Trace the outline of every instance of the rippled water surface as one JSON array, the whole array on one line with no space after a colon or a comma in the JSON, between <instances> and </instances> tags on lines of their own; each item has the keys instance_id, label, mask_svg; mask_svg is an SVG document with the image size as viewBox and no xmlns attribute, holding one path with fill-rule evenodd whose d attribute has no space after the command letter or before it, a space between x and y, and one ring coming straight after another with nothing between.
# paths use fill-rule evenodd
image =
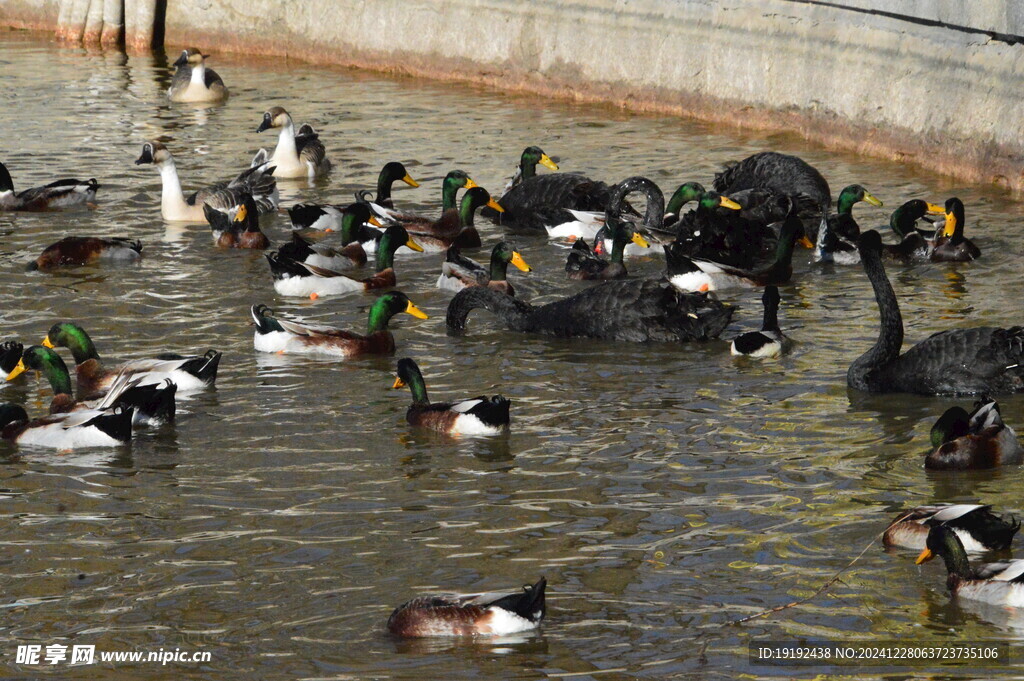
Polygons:
<instances>
[{"instance_id":1,"label":"rippled water surface","mask_svg":"<svg viewBox=\"0 0 1024 681\"><path fill-rule=\"evenodd\" d=\"M261 254L215 250L206 226L169 224L160 219L158 173L133 163L144 139L159 137L173 150L186 189L234 176L273 137L254 133L264 110L277 103L318 128L337 166L322 181L281 183L282 201L346 201L389 160L403 160L423 188L396 188L396 204L436 214L441 176L456 166L499 194L524 145L539 144L567 169L611 181L642 173L670 190L683 180L709 181L720 164L767 148L798 153L824 171L834 190L859 181L888 205L855 209L862 226L885 224L890 208L909 198L961 197L967 203L969 232L985 254L975 264L924 264L891 272L912 342L952 325L1020 323L1022 207L993 189L958 184L916 168L822 151L789 136L769 136L464 87L223 55L211 60L233 91L226 106L207 108L167 104L168 58L68 50L11 32L0 39L1 157L22 189L70 175L101 181L98 209L58 214L0 214L1 335L37 343L56 320L79 320L108 360L219 348L225 354L216 388L181 403L176 426L140 435L130 448L66 453L0 447L4 522L0 646L7 666L18 642L93 644L102 650L209 650L213 661L203 665L23 668L18 672L72 678L451 679L808 677L814 670L751 666L745 648L751 639L811 636L832 639L1018 640L1022 618L950 604L940 560L917 569L912 554L871 548L830 591L807 605L733 627L733 620L807 596L861 551L904 506L936 501L980 501L1020 513L1021 469L965 475L927 474L921 464L929 427L950 401L903 396L870 397L847 391L844 371L877 334L877 310L861 268L815 267L807 250L797 251L794 282L783 288L782 326L798 343L781 361L735 361L725 341L679 346L555 340L506 332L484 311L473 314L465 337L446 336L443 316L450 294L434 288L441 255L399 257L399 286L432 317L425 322L402 315L393 325L400 355L418 359L435 400L501 392L513 399L513 429L508 437L463 441L412 431L404 421L409 392L390 389L394 358L339 362L255 354L247 308L258 301L298 318L362 329L371 296L351 295L314 301L278 298ZM549 615L540 633L520 640L398 642L382 628L391 608L411 595L434 590L492 590L534 581L542 573L549 579ZM127 235L144 240L146 257L133 268L91 267L54 274L26 273L24 264L66 234ZM523 298L546 302L578 288L563 275L565 250L540 238L515 238L534 273L510 275ZM33 379L0 388L0 398L44 411L50 390ZM728 297L740 307L726 338L760 326L759 291ZM1008 424L1024 425L1024 401L1015 397L1001 401ZM286 214L262 223L273 242L288 239ZM636 275L657 275L661 258L630 260ZM493 244L502 231L483 221L483 241ZM973 675L1014 677L1012 665ZM939 676L970 676L969 669L946 668ZM846 670L859 678L898 672Z\"/></svg>"}]
</instances>

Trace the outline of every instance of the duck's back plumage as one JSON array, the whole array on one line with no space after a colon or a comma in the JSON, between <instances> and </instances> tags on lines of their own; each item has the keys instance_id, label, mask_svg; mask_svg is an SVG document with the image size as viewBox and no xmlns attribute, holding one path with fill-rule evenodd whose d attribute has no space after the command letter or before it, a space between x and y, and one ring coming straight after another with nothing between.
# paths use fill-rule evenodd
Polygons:
<instances>
[{"instance_id":1,"label":"duck's back plumage","mask_svg":"<svg viewBox=\"0 0 1024 681\"><path fill-rule=\"evenodd\" d=\"M418 597L401 605L393 611L387 622L387 628L393 634L404 637L485 635L505 635L537 628L546 613L545 593L546 580L542 577L536 584L524 587L521 593L498 593L467 595L456 595L450 594Z\"/></svg>"}]
</instances>

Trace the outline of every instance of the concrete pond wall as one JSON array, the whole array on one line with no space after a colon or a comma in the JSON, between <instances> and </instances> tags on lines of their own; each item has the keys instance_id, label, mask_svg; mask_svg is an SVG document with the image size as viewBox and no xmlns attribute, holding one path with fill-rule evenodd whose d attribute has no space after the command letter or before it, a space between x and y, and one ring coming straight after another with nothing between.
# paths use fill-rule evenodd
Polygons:
<instances>
[{"instance_id":1,"label":"concrete pond wall","mask_svg":"<svg viewBox=\"0 0 1024 681\"><path fill-rule=\"evenodd\" d=\"M158 16L167 46L193 45L210 52L229 51L354 66L422 77L483 83L500 89L614 104L635 110L656 111L753 128L795 131L827 146L918 164L968 181L998 184L1024 193L1024 118L1020 114L1020 93L1024 92L1024 0L566 0L526 3L519 0L155 0L0 0L0 25L56 29L59 18L93 13L89 3L124 2L127 18ZM127 31L128 46L147 47L155 31L137 26Z\"/></svg>"}]
</instances>

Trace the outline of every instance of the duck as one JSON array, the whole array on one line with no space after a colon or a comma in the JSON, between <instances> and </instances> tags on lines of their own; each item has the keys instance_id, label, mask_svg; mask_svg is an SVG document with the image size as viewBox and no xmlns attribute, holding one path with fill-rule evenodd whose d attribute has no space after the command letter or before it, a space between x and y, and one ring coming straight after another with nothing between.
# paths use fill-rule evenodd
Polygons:
<instances>
[{"instance_id":1,"label":"duck","mask_svg":"<svg viewBox=\"0 0 1024 681\"><path fill-rule=\"evenodd\" d=\"M510 263L522 272L529 272L533 270L508 242L502 241L493 246L488 268L462 255L457 246L451 246L446 253L446 259L442 266L442 272L437 281L438 288L456 291L472 286L484 286L514 297L515 291L511 283L507 282L507 268Z\"/></svg>"},{"instance_id":2,"label":"duck","mask_svg":"<svg viewBox=\"0 0 1024 681\"><path fill-rule=\"evenodd\" d=\"M40 211L70 208L93 205L96 194L100 186L95 178L84 181L73 179L61 179L44 186L30 188L15 194L12 177L4 164L0 162L0 211Z\"/></svg>"},{"instance_id":3,"label":"duck","mask_svg":"<svg viewBox=\"0 0 1024 681\"><path fill-rule=\"evenodd\" d=\"M6 383L11 372L15 370L22 357L24 347L23 344L13 339L0 342L0 375Z\"/></svg>"},{"instance_id":4,"label":"duck","mask_svg":"<svg viewBox=\"0 0 1024 681\"><path fill-rule=\"evenodd\" d=\"M797 205L798 216L803 220L815 220L819 223L826 221L832 201L829 184L818 170L797 156L770 151L756 153L740 161L728 163L713 179L713 189L721 194L732 197L743 190L754 189L767 189L790 197ZM817 234L812 230L809 234Z\"/></svg>"},{"instance_id":5,"label":"duck","mask_svg":"<svg viewBox=\"0 0 1024 681\"><path fill-rule=\"evenodd\" d=\"M362 290L373 290L395 286L394 257L396 251L403 245L419 253L424 249L410 237L402 225L392 225L385 231L376 254L376 273L368 278L356 279L339 272L296 260L289 256L286 244L281 251L266 254L274 282L274 289L282 295L308 297L315 299L324 295L335 295Z\"/></svg>"},{"instance_id":6,"label":"duck","mask_svg":"<svg viewBox=\"0 0 1024 681\"><path fill-rule=\"evenodd\" d=\"M761 262L749 269L745 269L688 256L692 244L677 241L665 246L666 278L681 291L707 291L783 284L789 282L792 277L792 257L796 242L803 233L803 226L798 215L794 202L776 242L774 257L770 260Z\"/></svg>"},{"instance_id":7,"label":"duck","mask_svg":"<svg viewBox=\"0 0 1024 681\"><path fill-rule=\"evenodd\" d=\"M487 190L476 185L464 193L457 209L447 209L437 221L425 219L403 219L398 221L423 248L424 252L442 252L454 245L460 248L477 248L483 245L474 223L474 217L478 207L489 206L501 210L500 206L494 202Z\"/></svg>"},{"instance_id":8,"label":"duck","mask_svg":"<svg viewBox=\"0 0 1024 681\"><path fill-rule=\"evenodd\" d=\"M167 93L170 101L182 103L195 102L219 102L228 98L229 92L220 76L212 69L206 68L205 62L209 55L205 55L197 48L186 48L180 55L173 65L176 69Z\"/></svg>"},{"instance_id":9,"label":"duck","mask_svg":"<svg viewBox=\"0 0 1024 681\"><path fill-rule=\"evenodd\" d=\"M887 259L900 263L929 261L934 247L934 238L916 227L917 221L928 215L945 215L945 208L920 199L911 199L900 206L890 214L889 227L901 239L897 245L883 245L883 256Z\"/></svg>"},{"instance_id":10,"label":"duck","mask_svg":"<svg viewBox=\"0 0 1024 681\"><path fill-rule=\"evenodd\" d=\"M54 394L49 407L49 414L56 414L82 410L108 411L116 407L134 410L133 419L136 424L159 426L174 421L176 409L175 395L177 389L173 382L166 380L160 384L139 385L141 378L122 371L115 377L105 395L90 395L80 400L73 398L70 374L66 365L57 353L52 349L41 346L31 346L24 350L22 358L14 371L9 375L7 380L12 380L22 372L30 369L39 372L47 379Z\"/></svg>"},{"instance_id":11,"label":"duck","mask_svg":"<svg viewBox=\"0 0 1024 681\"><path fill-rule=\"evenodd\" d=\"M781 298L777 286L770 285L765 287L762 299L764 310L763 322L761 330L742 334L733 340L731 344L731 354L735 356L761 357L779 357L787 351L791 341L781 332L778 322L778 310Z\"/></svg>"},{"instance_id":12,"label":"duck","mask_svg":"<svg viewBox=\"0 0 1024 681\"><path fill-rule=\"evenodd\" d=\"M1024 462L1024 452L1013 429L1002 421L998 403L987 395L974 404L974 411L969 414L962 407L954 406L946 410L933 426L930 433L933 450L925 459L925 468L944 470L989 469L1003 465L1015 465Z\"/></svg>"},{"instance_id":13,"label":"duck","mask_svg":"<svg viewBox=\"0 0 1024 681\"><path fill-rule=\"evenodd\" d=\"M386 209L394 210L395 206L391 195L394 182L401 181L413 188L419 188L419 182L412 178L402 162L393 161L385 164L378 175L376 190L376 196L371 199L367 196L359 195L367 202L371 202Z\"/></svg>"},{"instance_id":14,"label":"duck","mask_svg":"<svg viewBox=\"0 0 1024 681\"><path fill-rule=\"evenodd\" d=\"M881 257L882 241L877 231L870 230L860 237L858 245L863 265L874 292L881 316L880 333L875 345L853 362L848 370L847 383L853 389L871 392L902 392L926 395L1006 394L1024 390L1024 327L1017 326L1009 328L985 327L945 330L933 335L901 354L904 335L903 323L896 297L887 277Z\"/></svg>"},{"instance_id":15,"label":"duck","mask_svg":"<svg viewBox=\"0 0 1024 681\"><path fill-rule=\"evenodd\" d=\"M260 133L269 129L280 129L278 144L270 157L270 163L276 167L274 175L279 178L305 178L312 179L328 172L331 166L324 146L315 130L308 124L302 125L296 133L291 115L283 107L275 106L266 111L256 132Z\"/></svg>"},{"instance_id":16,"label":"duck","mask_svg":"<svg viewBox=\"0 0 1024 681\"><path fill-rule=\"evenodd\" d=\"M389 322L396 314L405 313L420 319L429 319L405 294L399 291L390 291L377 298L370 307L366 335L330 327L312 326L277 318L267 306L262 304L252 305L251 313L256 329L254 335L254 346L256 351L265 353L296 354L336 357L347 359L367 355L389 355L395 353L395 340L388 327Z\"/></svg>"},{"instance_id":17,"label":"duck","mask_svg":"<svg viewBox=\"0 0 1024 681\"><path fill-rule=\"evenodd\" d=\"M397 364L397 376L391 388L396 389L409 386L413 401L406 414L406 419L411 426L429 429L449 435L489 435L500 434L510 427L510 400L500 395L489 397L481 396L453 403L430 403L424 380L417 362L409 358L401 358Z\"/></svg>"},{"instance_id":18,"label":"duck","mask_svg":"<svg viewBox=\"0 0 1024 681\"><path fill-rule=\"evenodd\" d=\"M535 584L524 586L521 592L462 595L444 594L417 597L402 604L393 611L387 621L387 628L393 635L406 638L440 636L501 636L529 631L538 628L546 613L545 597L546 579L542 576Z\"/></svg>"},{"instance_id":19,"label":"duck","mask_svg":"<svg viewBox=\"0 0 1024 681\"><path fill-rule=\"evenodd\" d=\"M855 204L861 201L880 207L884 204L861 185L855 184L844 187L837 201L837 215L831 215L820 225L814 257L816 262L834 262L842 265L860 263L860 258L856 245L861 233L859 225L853 217L852 210Z\"/></svg>"},{"instance_id":20,"label":"duck","mask_svg":"<svg viewBox=\"0 0 1024 681\"><path fill-rule=\"evenodd\" d=\"M48 416L30 420L24 408L14 404L2 404L0 408L0 438L17 445L53 448L63 450L72 450L81 448L121 446L130 442L132 438L132 422L134 410L118 408L112 411L85 410Z\"/></svg>"},{"instance_id":21,"label":"duck","mask_svg":"<svg viewBox=\"0 0 1024 681\"><path fill-rule=\"evenodd\" d=\"M742 217L743 207L730 198L713 191L704 191L696 195L697 208L683 215L676 223L674 253L705 261L719 263L741 269L751 269L771 256L776 249L778 237L766 223L755 222ZM783 197L788 213L789 197Z\"/></svg>"},{"instance_id":22,"label":"duck","mask_svg":"<svg viewBox=\"0 0 1024 681\"><path fill-rule=\"evenodd\" d=\"M204 214L210 226L215 243L218 247L264 250L270 247L270 241L260 229L258 211L255 200L250 194L245 194L233 220L226 214L207 205L203 206Z\"/></svg>"},{"instance_id":23,"label":"duck","mask_svg":"<svg viewBox=\"0 0 1024 681\"><path fill-rule=\"evenodd\" d=\"M980 249L971 241L964 236L964 222L965 218L964 205L960 199L954 197L945 201L945 222L942 231L936 236L933 248L929 256L932 262L965 262L977 259L981 254Z\"/></svg>"},{"instance_id":24,"label":"duck","mask_svg":"<svg viewBox=\"0 0 1024 681\"><path fill-rule=\"evenodd\" d=\"M665 206L663 193L655 183L643 176L632 176L609 188L605 209L600 212L588 212L557 207L542 207L535 209L537 217L543 215L543 224L549 238L564 238L574 241L578 239L595 240L594 252L611 252L612 243L607 225L614 221L639 222L639 216L626 201L627 195L638 191L644 194L647 201L646 211L642 219L642 228L646 234L656 235L662 232ZM634 246L627 244L625 254L632 255L647 250L638 248L634 253Z\"/></svg>"},{"instance_id":25,"label":"duck","mask_svg":"<svg viewBox=\"0 0 1024 681\"><path fill-rule=\"evenodd\" d=\"M39 256L28 264L28 271L47 271L63 267L81 266L102 261L121 264L138 261L141 257L143 247L141 241L122 237L87 237L72 236L66 237L44 249Z\"/></svg>"},{"instance_id":26,"label":"duck","mask_svg":"<svg viewBox=\"0 0 1024 681\"><path fill-rule=\"evenodd\" d=\"M441 193L442 197L442 214L457 207L457 192L461 189L468 190L480 186L464 171L457 168L448 172L442 181ZM410 222L414 223L431 222L429 218L388 208L380 204L369 201L367 191L361 191L356 194L357 201L365 203L369 206L374 216L385 225L393 223L405 224Z\"/></svg>"},{"instance_id":27,"label":"duck","mask_svg":"<svg viewBox=\"0 0 1024 681\"><path fill-rule=\"evenodd\" d=\"M610 232L613 236L609 259L605 260L595 253L597 245L603 243L603 237L596 237L595 250L591 249L583 239L578 239L574 244L567 258L565 269L569 278L577 280L601 280L620 279L628 276L623 260L626 245L630 242L644 249L649 245L643 237L624 222L616 220L612 222Z\"/></svg>"},{"instance_id":28,"label":"duck","mask_svg":"<svg viewBox=\"0 0 1024 681\"><path fill-rule=\"evenodd\" d=\"M354 241L338 249L322 244L313 243L297 232L292 232L291 242L281 247L278 252L279 257L286 257L300 263L304 263L331 270L337 271L366 264L367 254L360 242Z\"/></svg>"},{"instance_id":29,"label":"duck","mask_svg":"<svg viewBox=\"0 0 1024 681\"><path fill-rule=\"evenodd\" d=\"M382 227L382 223L372 214L368 202L362 201L344 207L337 205L297 204L288 210L293 230L314 230L328 232L341 232L343 246L354 244L360 246L363 253L362 259L365 263L366 256L375 252L384 230L368 226Z\"/></svg>"},{"instance_id":30,"label":"duck","mask_svg":"<svg viewBox=\"0 0 1024 681\"><path fill-rule=\"evenodd\" d=\"M926 548L926 541L932 526L943 525L951 529L958 537L967 551L971 553L1005 550L1010 548L1013 537L1020 528L1021 522L1012 517L1007 519L992 513L990 505L970 504L948 504L944 503L916 507L900 514L893 520L883 534L883 544L888 547L896 546L919 550Z\"/></svg>"},{"instance_id":31,"label":"duck","mask_svg":"<svg viewBox=\"0 0 1024 681\"><path fill-rule=\"evenodd\" d=\"M201 356L183 356L173 353L165 353L153 359L132 360L112 369L104 366L88 333L80 326L72 322L58 322L52 325L42 343L44 347L52 349L64 347L71 351L74 359L79 395L100 395L107 390L118 375L123 373L140 379L139 386L158 384L169 378L181 392L194 392L214 385L222 353L211 349Z\"/></svg>"},{"instance_id":32,"label":"duck","mask_svg":"<svg viewBox=\"0 0 1024 681\"><path fill-rule=\"evenodd\" d=\"M446 319L447 329L454 333L464 332L469 314L473 309L484 308L497 316L505 327L515 331L565 337L586 337L635 342L681 342L717 338L729 323L735 309L705 295L681 292L665 280L651 279L607 280L568 297L538 307L484 287L467 288L457 293L449 303Z\"/></svg>"},{"instance_id":33,"label":"duck","mask_svg":"<svg viewBox=\"0 0 1024 681\"><path fill-rule=\"evenodd\" d=\"M139 158L135 161L136 165L149 164L155 165L160 172L162 184L161 201L161 215L165 220L202 223L207 221L204 204L234 217L246 194L254 197L259 214L276 211L279 196L274 175L276 171L273 166L264 163L251 166L229 182L221 182L196 191L187 198L183 194L174 159L169 150L160 142L154 140L145 143Z\"/></svg>"},{"instance_id":34,"label":"duck","mask_svg":"<svg viewBox=\"0 0 1024 681\"><path fill-rule=\"evenodd\" d=\"M926 540L926 546L914 562L919 565L941 555L947 571L947 587L954 597L1010 607L1024 607L1024 560L1020 559L982 564L972 569L964 546L957 532L943 524L932 526Z\"/></svg>"},{"instance_id":35,"label":"duck","mask_svg":"<svg viewBox=\"0 0 1024 681\"><path fill-rule=\"evenodd\" d=\"M525 148L522 153L513 175L504 188L502 196L508 193L511 188L536 175L536 165L542 165L552 171L559 171L559 166L538 146L532 145ZM484 216L493 218L496 214Z\"/></svg>"}]
</instances>

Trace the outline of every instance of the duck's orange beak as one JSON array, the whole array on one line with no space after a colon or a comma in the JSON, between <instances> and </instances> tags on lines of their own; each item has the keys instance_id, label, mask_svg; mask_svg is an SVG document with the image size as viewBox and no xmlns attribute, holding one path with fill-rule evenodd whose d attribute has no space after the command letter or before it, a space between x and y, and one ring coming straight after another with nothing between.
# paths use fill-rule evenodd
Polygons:
<instances>
[{"instance_id":1,"label":"duck's orange beak","mask_svg":"<svg viewBox=\"0 0 1024 681\"><path fill-rule=\"evenodd\" d=\"M529 272L533 269L529 266L518 252L513 251L512 257L510 261L515 267L524 272Z\"/></svg>"},{"instance_id":2,"label":"duck's orange beak","mask_svg":"<svg viewBox=\"0 0 1024 681\"><path fill-rule=\"evenodd\" d=\"M402 179L406 184L414 188L419 187L419 183L416 181L407 173Z\"/></svg>"},{"instance_id":3,"label":"duck's orange beak","mask_svg":"<svg viewBox=\"0 0 1024 681\"><path fill-rule=\"evenodd\" d=\"M500 213L506 212L505 209L498 203L493 199L489 199L486 205L491 208Z\"/></svg>"},{"instance_id":4,"label":"duck's orange beak","mask_svg":"<svg viewBox=\"0 0 1024 681\"><path fill-rule=\"evenodd\" d=\"M919 555L915 561L915 565L919 565L932 559L934 555L930 549L925 548Z\"/></svg>"},{"instance_id":5,"label":"duck's orange beak","mask_svg":"<svg viewBox=\"0 0 1024 681\"><path fill-rule=\"evenodd\" d=\"M407 305L405 312L417 318L422 319L428 319L429 317L410 301Z\"/></svg>"},{"instance_id":6,"label":"duck's orange beak","mask_svg":"<svg viewBox=\"0 0 1024 681\"><path fill-rule=\"evenodd\" d=\"M540 164L553 171L558 171L559 169L558 165L546 154L542 154L542 155L539 161Z\"/></svg>"},{"instance_id":7,"label":"duck's orange beak","mask_svg":"<svg viewBox=\"0 0 1024 681\"><path fill-rule=\"evenodd\" d=\"M21 359L12 371L8 375L6 379L7 381L11 381L24 372L27 368L24 363L23 359Z\"/></svg>"},{"instance_id":8,"label":"duck's orange beak","mask_svg":"<svg viewBox=\"0 0 1024 681\"><path fill-rule=\"evenodd\" d=\"M392 389L397 389L405 387L406 384L403 382L401 378L397 377L396 377L392 386Z\"/></svg>"},{"instance_id":9,"label":"duck's orange beak","mask_svg":"<svg viewBox=\"0 0 1024 681\"><path fill-rule=\"evenodd\" d=\"M55 346L49 338L49 336L47 336L42 342L43 346L54 350Z\"/></svg>"}]
</instances>

